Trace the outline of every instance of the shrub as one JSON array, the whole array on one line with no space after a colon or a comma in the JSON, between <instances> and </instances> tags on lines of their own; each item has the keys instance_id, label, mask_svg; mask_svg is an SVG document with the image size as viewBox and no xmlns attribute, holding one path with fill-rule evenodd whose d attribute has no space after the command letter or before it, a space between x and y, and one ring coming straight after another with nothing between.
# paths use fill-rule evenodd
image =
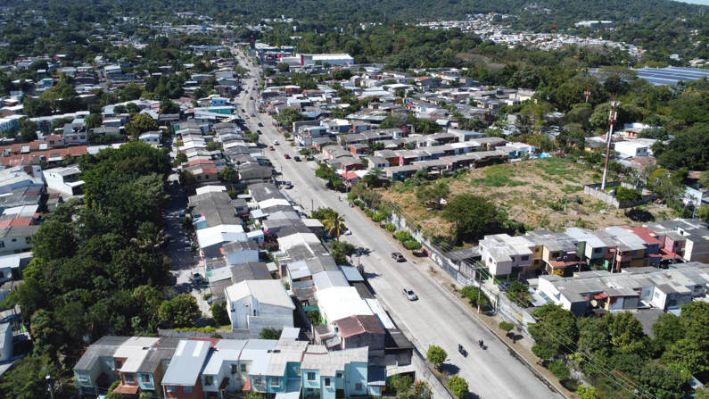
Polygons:
<instances>
[{"instance_id":1,"label":"shrub","mask_svg":"<svg viewBox=\"0 0 709 399\"><path fill-rule=\"evenodd\" d=\"M570 371L567 365L561 360L556 360L549 365L549 370L560 380L567 380L570 376Z\"/></svg>"},{"instance_id":2,"label":"shrub","mask_svg":"<svg viewBox=\"0 0 709 399\"><path fill-rule=\"evenodd\" d=\"M499 326L503 331L508 332L512 331L514 328L514 324L511 323L506 321L501 321L499 324Z\"/></svg>"},{"instance_id":3,"label":"shrub","mask_svg":"<svg viewBox=\"0 0 709 399\"><path fill-rule=\"evenodd\" d=\"M621 186L617 188L615 198L620 202L633 202L641 199L641 193L634 189L629 189Z\"/></svg>"},{"instance_id":4,"label":"shrub","mask_svg":"<svg viewBox=\"0 0 709 399\"><path fill-rule=\"evenodd\" d=\"M478 306L478 299L480 299L480 308L486 307L490 304L490 300L485 294L481 292L479 288L474 286L465 286L461 291L461 295L465 298L474 306Z\"/></svg>"},{"instance_id":5,"label":"shrub","mask_svg":"<svg viewBox=\"0 0 709 399\"><path fill-rule=\"evenodd\" d=\"M469 392L469 387L467 381L461 377L454 375L448 381L448 385L453 394L455 398L461 399Z\"/></svg>"},{"instance_id":6,"label":"shrub","mask_svg":"<svg viewBox=\"0 0 709 399\"><path fill-rule=\"evenodd\" d=\"M392 223L387 223L384 228L389 232L394 232L396 230L396 226Z\"/></svg>"},{"instance_id":7,"label":"shrub","mask_svg":"<svg viewBox=\"0 0 709 399\"><path fill-rule=\"evenodd\" d=\"M403 245L406 249L411 250L417 250L421 248L423 246L418 241L414 240L408 240L403 242Z\"/></svg>"},{"instance_id":8,"label":"shrub","mask_svg":"<svg viewBox=\"0 0 709 399\"><path fill-rule=\"evenodd\" d=\"M213 317L215 321L218 325L225 325L230 324L230 320L228 314L225 302L215 302L210 307Z\"/></svg>"},{"instance_id":9,"label":"shrub","mask_svg":"<svg viewBox=\"0 0 709 399\"><path fill-rule=\"evenodd\" d=\"M431 345L428 349L426 356L427 360L433 364L436 368L440 368L440 367L445 360L447 356L446 351L440 347L436 345Z\"/></svg>"},{"instance_id":10,"label":"shrub","mask_svg":"<svg viewBox=\"0 0 709 399\"><path fill-rule=\"evenodd\" d=\"M402 242L408 241L413 239L413 238L409 232L402 230L401 230L394 233L394 237L398 240Z\"/></svg>"}]
</instances>

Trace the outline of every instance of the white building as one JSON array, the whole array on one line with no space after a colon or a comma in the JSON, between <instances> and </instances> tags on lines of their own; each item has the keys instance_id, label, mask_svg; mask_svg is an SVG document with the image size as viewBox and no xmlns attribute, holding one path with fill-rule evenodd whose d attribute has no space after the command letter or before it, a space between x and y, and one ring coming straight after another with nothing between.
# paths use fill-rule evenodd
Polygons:
<instances>
[{"instance_id":1,"label":"white building","mask_svg":"<svg viewBox=\"0 0 709 399\"><path fill-rule=\"evenodd\" d=\"M60 193L67 197L77 196L82 194L81 188L85 182L79 179L81 172L77 164L66 167L60 167L44 170L42 173L46 182L48 190Z\"/></svg>"},{"instance_id":2,"label":"white building","mask_svg":"<svg viewBox=\"0 0 709 399\"><path fill-rule=\"evenodd\" d=\"M479 242L479 246L482 260L492 275L497 276L504 276L521 272L525 269L533 265L533 250L535 245L525 237L519 236L512 237L507 234L498 234L496 235L489 235Z\"/></svg>"},{"instance_id":3,"label":"white building","mask_svg":"<svg viewBox=\"0 0 709 399\"><path fill-rule=\"evenodd\" d=\"M257 336L264 328L282 329L286 327L293 327L293 312L295 308L294 303L279 280L247 280L230 286L225 289L225 297L230 320L233 329L244 329Z\"/></svg>"},{"instance_id":4,"label":"white building","mask_svg":"<svg viewBox=\"0 0 709 399\"><path fill-rule=\"evenodd\" d=\"M620 158L644 157L653 155L651 148L656 140L650 139L632 139L634 140L621 141L614 143L614 149Z\"/></svg>"},{"instance_id":5,"label":"white building","mask_svg":"<svg viewBox=\"0 0 709 399\"><path fill-rule=\"evenodd\" d=\"M160 145L162 136L161 132L153 131L143 133L139 136L139 140L145 143L157 146L158 145Z\"/></svg>"}]
</instances>

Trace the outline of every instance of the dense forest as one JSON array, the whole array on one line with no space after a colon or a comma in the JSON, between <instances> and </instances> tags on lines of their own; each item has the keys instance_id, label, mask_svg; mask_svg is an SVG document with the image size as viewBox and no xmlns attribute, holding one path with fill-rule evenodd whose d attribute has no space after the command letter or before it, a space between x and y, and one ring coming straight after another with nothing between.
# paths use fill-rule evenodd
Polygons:
<instances>
[{"instance_id":1,"label":"dense forest","mask_svg":"<svg viewBox=\"0 0 709 399\"><path fill-rule=\"evenodd\" d=\"M37 2L33 0L9 0L7 16L15 15L10 21L24 24L37 22L37 18L27 22L26 9L36 9L54 26L49 33L74 28L72 35L64 43L69 43L89 33L94 22L107 22L126 27L120 31L131 33L130 24L120 18L125 16L138 17L145 21L168 21L177 19L173 11L188 11L209 16L218 22L239 24L283 16L297 19L298 30L324 32L347 27L355 27L364 22L378 22L386 24L396 22L410 23L436 19L463 19L468 14L496 12L513 15L512 28L544 32L569 32L628 42L649 50L648 58L666 61L667 55L677 53L684 58L702 57L709 58L709 50L706 45L709 34L709 14L706 6L693 5L667 0L607 0L597 1L575 0L505 0L501 1L469 0L450 0L443 2L436 0L352 0L276 0L270 1L248 0L235 1L219 0L195 0L188 3L175 0L154 0L147 2L132 0L111 1L101 0L72 0L61 2ZM615 22L615 29L599 31L573 27L575 22L590 19L607 19ZM199 23L199 19L181 18L182 23ZM6 29L4 33L17 36L17 29Z\"/></svg>"}]
</instances>

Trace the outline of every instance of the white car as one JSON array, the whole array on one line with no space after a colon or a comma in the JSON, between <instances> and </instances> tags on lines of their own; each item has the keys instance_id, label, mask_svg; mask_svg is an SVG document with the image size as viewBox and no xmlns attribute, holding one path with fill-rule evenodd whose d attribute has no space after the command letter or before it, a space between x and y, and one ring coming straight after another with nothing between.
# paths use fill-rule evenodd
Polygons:
<instances>
[{"instance_id":1,"label":"white car","mask_svg":"<svg viewBox=\"0 0 709 399\"><path fill-rule=\"evenodd\" d=\"M414 301L418 300L418 298L414 291L406 288L404 288L403 291L403 293L408 300L410 301Z\"/></svg>"},{"instance_id":2,"label":"white car","mask_svg":"<svg viewBox=\"0 0 709 399\"><path fill-rule=\"evenodd\" d=\"M280 144L278 140L274 140L273 143L273 145L279 145Z\"/></svg>"}]
</instances>

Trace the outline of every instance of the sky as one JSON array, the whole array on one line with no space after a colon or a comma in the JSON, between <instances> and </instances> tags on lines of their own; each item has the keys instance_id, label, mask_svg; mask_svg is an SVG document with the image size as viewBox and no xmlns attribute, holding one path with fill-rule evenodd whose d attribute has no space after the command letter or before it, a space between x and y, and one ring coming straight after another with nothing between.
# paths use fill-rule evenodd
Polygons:
<instances>
[{"instance_id":1,"label":"sky","mask_svg":"<svg viewBox=\"0 0 709 399\"><path fill-rule=\"evenodd\" d=\"M709 5L709 0L674 0L681 2L694 4Z\"/></svg>"}]
</instances>

